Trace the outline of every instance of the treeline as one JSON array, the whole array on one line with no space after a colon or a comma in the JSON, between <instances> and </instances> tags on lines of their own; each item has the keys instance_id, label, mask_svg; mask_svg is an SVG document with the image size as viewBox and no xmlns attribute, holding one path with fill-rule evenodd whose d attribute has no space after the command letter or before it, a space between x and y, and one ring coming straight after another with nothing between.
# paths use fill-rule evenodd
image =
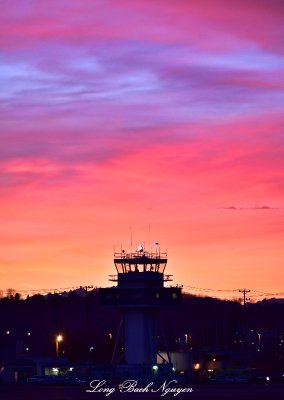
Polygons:
<instances>
[{"instance_id":1,"label":"treeline","mask_svg":"<svg viewBox=\"0 0 284 400\"><path fill-rule=\"evenodd\" d=\"M59 350L59 355L68 357L73 361L88 359L101 363L110 361L121 316L120 311L100 306L99 289L88 292L87 296L78 295L76 291L65 294L36 295L23 299L15 293L0 299L0 346L14 342L22 344L22 351L35 356L54 356L56 335L62 334L63 338ZM284 340L284 304L265 301L253 304L248 303L244 306L237 302L223 300L207 297L200 297L184 295L181 306L173 308L163 309L159 314L157 332L159 349L163 350L166 342L171 350L181 350L219 348L227 351L244 352L254 354L261 348L263 357L270 357L273 353L273 359L283 363L282 336Z\"/></svg>"},{"instance_id":2,"label":"treeline","mask_svg":"<svg viewBox=\"0 0 284 400\"><path fill-rule=\"evenodd\" d=\"M6 291L6 296L4 296L4 294L3 290L0 290L0 299L4 298L5 297L12 300L20 300L22 296L21 295L20 293L16 292L16 290L12 288L8 288Z\"/></svg>"}]
</instances>

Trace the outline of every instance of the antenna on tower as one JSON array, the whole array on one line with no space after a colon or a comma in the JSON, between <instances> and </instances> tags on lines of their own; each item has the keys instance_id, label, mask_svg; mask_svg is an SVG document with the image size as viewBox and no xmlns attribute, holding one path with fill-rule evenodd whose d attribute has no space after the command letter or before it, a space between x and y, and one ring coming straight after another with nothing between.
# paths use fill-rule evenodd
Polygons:
<instances>
[{"instance_id":1,"label":"antenna on tower","mask_svg":"<svg viewBox=\"0 0 284 400\"><path fill-rule=\"evenodd\" d=\"M132 240L133 242L132 235L132 227L130 223L130 242L131 254L132 252Z\"/></svg>"},{"instance_id":2,"label":"antenna on tower","mask_svg":"<svg viewBox=\"0 0 284 400\"><path fill-rule=\"evenodd\" d=\"M147 250L151 253L152 252L151 239L151 226L149 222L148 229L148 249L150 250Z\"/></svg>"}]
</instances>

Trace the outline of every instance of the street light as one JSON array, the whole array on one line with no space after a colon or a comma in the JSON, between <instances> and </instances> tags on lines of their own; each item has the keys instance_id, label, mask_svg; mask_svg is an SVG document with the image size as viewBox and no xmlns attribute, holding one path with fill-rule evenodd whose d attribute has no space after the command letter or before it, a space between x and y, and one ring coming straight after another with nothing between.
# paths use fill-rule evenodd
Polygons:
<instances>
[{"instance_id":1,"label":"street light","mask_svg":"<svg viewBox=\"0 0 284 400\"><path fill-rule=\"evenodd\" d=\"M56 337L55 343L56 345L56 357L59 357L59 343L63 341L63 336L60 334L59 333Z\"/></svg>"}]
</instances>

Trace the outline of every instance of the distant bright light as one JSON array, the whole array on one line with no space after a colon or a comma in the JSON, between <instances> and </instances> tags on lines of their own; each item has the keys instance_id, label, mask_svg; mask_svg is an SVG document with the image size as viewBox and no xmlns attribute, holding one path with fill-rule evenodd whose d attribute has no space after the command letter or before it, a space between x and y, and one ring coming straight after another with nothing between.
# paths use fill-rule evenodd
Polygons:
<instances>
[{"instance_id":1,"label":"distant bright light","mask_svg":"<svg viewBox=\"0 0 284 400\"><path fill-rule=\"evenodd\" d=\"M270 381L270 377L268 376L267 375L265 379L267 380L265 381Z\"/></svg>"},{"instance_id":2,"label":"distant bright light","mask_svg":"<svg viewBox=\"0 0 284 400\"><path fill-rule=\"evenodd\" d=\"M61 334L56 337L57 342L59 342L63 341L63 337Z\"/></svg>"},{"instance_id":3,"label":"distant bright light","mask_svg":"<svg viewBox=\"0 0 284 400\"><path fill-rule=\"evenodd\" d=\"M159 370L158 369L158 366L156 365L155 365L151 368L155 371Z\"/></svg>"},{"instance_id":4,"label":"distant bright light","mask_svg":"<svg viewBox=\"0 0 284 400\"><path fill-rule=\"evenodd\" d=\"M196 363L193 365L193 369L197 370L200 369L200 364L198 363Z\"/></svg>"},{"instance_id":5,"label":"distant bright light","mask_svg":"<svg viewBox=\"0 0 284 400\"><path fill-rule=\"evenodd\" d=\"M142 245L139 245L138 249L140 253L141 252L144 250L144 249Z\"/></svg>"},{"instance_id":6,"label":"distant bright light","mask_svg":"<svg viewBox=\"0 0 284 400\"><path fill-rule=\"evenodd\" d=\"M31 334L31 332L27 332L27 335L30 336Z\"/></svg>"},{"instance_id":7,"label":"distant bright light","mask_svg":"<svg viewBox=\"0 0 284 400\"><path fill-rule=\"evenodd\" d=\"M54 372L58 372L60 370L57 368L52 368L53 373Z\"/></svg>"},{"instance_id":8,"label":"distant bright light","mask_svg":"<svg viewBox=\"0 0 284 400\"><path fill-rule=\"evenodd\" d=\"M9 335L10 333L9 329L8 331L7 329L6 334Z\"/></svg>"}]
</instances>

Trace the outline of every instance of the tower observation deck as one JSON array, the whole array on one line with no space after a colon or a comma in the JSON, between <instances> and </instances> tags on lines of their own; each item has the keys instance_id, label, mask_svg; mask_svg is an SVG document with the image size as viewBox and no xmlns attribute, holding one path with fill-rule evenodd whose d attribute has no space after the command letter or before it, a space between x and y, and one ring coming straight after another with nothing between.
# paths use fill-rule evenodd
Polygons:
<instances>
[{"instance_id":1,"label":"tower observation deck","mask_svg":"<svg viewBox=\"0 0 284 400\"><path fill-rule=\"evenodd\" d=\"M125 356L125 363L129 365L152 365L157 363L156 322L158 313L162 307L178 305L181 299L181 287L164 287L164 283L171 281L172 275L166 275L165 270L167 263L167 253L161 253L159 249L154 252L148 252L140 245L138 250L133 252L127 252L123 249L120 253L115 252L114 257L114 263L116 270L116 275L110 275L110 281L117 283L116 286L100 289L101 305L122 309L124 330Z\"/></svg>"}]
</instances>

